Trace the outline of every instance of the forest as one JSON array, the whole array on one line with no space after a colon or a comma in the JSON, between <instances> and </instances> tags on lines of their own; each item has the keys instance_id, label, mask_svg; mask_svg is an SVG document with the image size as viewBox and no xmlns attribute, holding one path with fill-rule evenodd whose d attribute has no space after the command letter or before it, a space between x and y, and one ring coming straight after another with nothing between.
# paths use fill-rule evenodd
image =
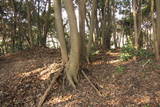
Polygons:
<instances>
[{"instance_id":1,"label":"forest","mask_svg":"<svg viewBox=\"0 0 160 107\"><path fill-rule=\"evenodd\" d=\"M160 0L0 0L0 107L160 107Z\"/></svg>"}]
</instances>

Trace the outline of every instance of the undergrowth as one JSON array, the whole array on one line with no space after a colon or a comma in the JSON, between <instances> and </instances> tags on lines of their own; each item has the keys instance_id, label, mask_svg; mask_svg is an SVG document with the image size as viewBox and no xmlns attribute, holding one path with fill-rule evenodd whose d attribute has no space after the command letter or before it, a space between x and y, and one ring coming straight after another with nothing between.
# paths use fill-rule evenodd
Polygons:
<instances>
[{"instance_id":1,"label":"undergrowth","mask_svg":"<svg viewBox=\"0 0 160 107\"><path fill-rule=\"evenodd\" d=\"M127 60L134 58L132 57L136 57L142 59L148 59L153 57L154 55L154 54L145 49L142 49L136 50L131 43L127 43L129 44L124 45L121 50L120 59L123 61L129 61Z\"/></svg>"},{"instance_id":2,"label":"undergrowth","mask_svg":"<svg viewBox=\"0 0 160 107\"><path fill-rule=\"evenodd\" d=\"M121 66L117 66L116 68L116 72L121 73L123 73L125 69L125 67Z\"/></svg>"}]
</instances>

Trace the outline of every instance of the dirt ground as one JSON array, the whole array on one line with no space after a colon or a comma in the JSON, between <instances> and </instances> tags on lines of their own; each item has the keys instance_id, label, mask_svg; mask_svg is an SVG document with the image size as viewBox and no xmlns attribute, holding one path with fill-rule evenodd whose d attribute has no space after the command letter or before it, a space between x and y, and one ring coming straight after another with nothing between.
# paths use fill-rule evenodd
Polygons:
<instances>
[{"instance_id":1,"label":"dirt ground","mask_svg":"<svg viewBox=\"0 0 160 107\"><path fill-rule=\"evenodd\" d=\"M93 57L91 64L85 64L86 73L88 77L101 93L103 95L99 96L97 93L91 86L89 82L85 78L81 76L79 83L76 90L71 89L69 86L65 87L58 83L59 82L55 83L50 92L48 97L42 107L160 107L160 62L156 62L148 59L139 61L130 60L125 62L119 60L119 52L114 51L112 52L103 52L98 54ZM12 54L0 57L0 107L36 107L37 103L38 103L40 98L43 94L49 84L49 75L54 72L55 72L60 68L61 64L60 54L59 50L55 50L46 48L39 48L41 47L30 50L27 50Z\"/></svg>"}]
</instances>

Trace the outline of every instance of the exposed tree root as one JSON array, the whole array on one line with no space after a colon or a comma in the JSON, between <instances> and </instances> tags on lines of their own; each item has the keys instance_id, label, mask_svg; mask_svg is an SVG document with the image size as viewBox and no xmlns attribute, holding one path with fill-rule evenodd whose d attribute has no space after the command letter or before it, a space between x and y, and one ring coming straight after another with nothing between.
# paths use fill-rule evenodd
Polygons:
<instances>
[{"instance_id":1,"label":"exposed tree root","mask_svg":"<svg viewBox=\"0 0 160 107\"><path fill-rule=\"evenodd\" d=\"M51 89L53 85L58 79L59 77L60 79L62 75L63 76L62 79L63 88L66 81L65 82L66 78L70 84L75 90L76 86L76 85L78 82L77 76L73 75L75 74L70 74L71 72L68 74L67 73L65 70L67 70L66 68L64 71L64 65L63 68L55 73L52 79L50 84L47 89L46 89L44 93L41 97L37 107L41 107L43 104L45 100L48 95L48 94ZM94 90L95 88L95 90L99 96L102 96L100 92L96 87L90 80L83 70L81 70L82 74L88 81L93 88ZM66 73L66 75L63 75L63 73ZM67 78L66 77L67 75Z\"/></svg>"},{"instance_id":2,"label":"exposed tree root","mask_svg":"<svg viewBox=\"0 0 160 107\"><path fill-rule=\"evenodd\" d=\"M102 96L101 92L96 88L96 87L90 80L83 70L81 70L81 71L84 76L88 81L93 88L94 90L95 88L95 90L99 96Z\"/></svg>"},{"instance_id":3,"label":"exposed tree root","mask_svg":"<svg viewBox=\"0 0 160 107\"><path fill-rule=\"evenodd\" d=\"M37 107L41 107L45 100L47 96L53 85L56 81L62 74L64 69L64 65L63 68L61 70L56 73L55 74L53 78L52 79L51 83L50 84L44 93L43 96L41 96L40 100Z\"/></svg>"},{"instance_id":4,"label":"exposed tree root","mask_svg":"<svg viewBox=\"0 0 160 107\"><path fill-rule=\"evenodd\" d=\"M69 83L75 90L76 88L77 83L78 85L78 78L77 80L78 72L78 67L74 66L69 63L67 63L66 65L65 72Z\"/></svg>"}]
</instances>

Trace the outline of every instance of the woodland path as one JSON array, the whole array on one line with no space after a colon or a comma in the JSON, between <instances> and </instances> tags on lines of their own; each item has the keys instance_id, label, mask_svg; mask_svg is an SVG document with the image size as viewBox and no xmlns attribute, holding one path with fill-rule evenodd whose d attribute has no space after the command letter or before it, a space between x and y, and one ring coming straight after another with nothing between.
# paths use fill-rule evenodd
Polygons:
<instances>
[{"instance_id":1,"label":"woodland path","mask_svg":"<svg viewBox=\"0 0 160 107\"><path fill-rule=\"evenodd\" d=\"M51 91L44 104L44 107L49 107L53 106L62 107L85 107L89 106L94 107L102 106L117 107L156 107L160 106L160 62L151 62L143 67L143 66L147 60L140 61L136 62L132 60L127 61L123 62L119 60L119 52L113 51L115 52L103 52L95 55L91 64L85 66L87 69L86 73L90 79L99 90L102 94L102 96L98 96L94 89L93 89L85 78L81 76L80 82L76 90L71 90L68 86L63 89L62 85L56 83L53 87ZM35 48L37 49L23 51L21 52L0 57L0 107L35 107L38 102L40 97L43 93L47 87L49 83L49 74L56 71L61 65L59 51L46 48Z\"/></svg>"}]
</instances>

